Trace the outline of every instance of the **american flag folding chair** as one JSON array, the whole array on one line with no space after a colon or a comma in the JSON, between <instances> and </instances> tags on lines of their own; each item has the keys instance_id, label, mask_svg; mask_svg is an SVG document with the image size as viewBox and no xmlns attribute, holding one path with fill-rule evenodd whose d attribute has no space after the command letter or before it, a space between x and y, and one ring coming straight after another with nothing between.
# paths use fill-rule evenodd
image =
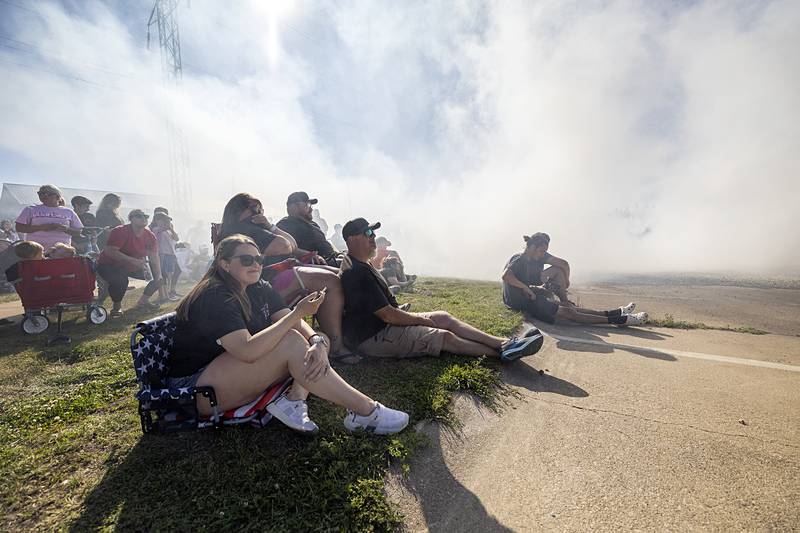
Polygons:
<instances>
[{"instance_id":1,"label":"american flag folding chair","mask_svg":"<svg viewBox=\"0 0 800 533\"><path fill-rule=\"evenodd\" d=\"M140 389L137 394L141 424L144 433L165 432L212 427L217 428L248 423L257 428L264 427L271 417L266 408L269 403L278 398L291 384L292 378L273 384L253 401L238 408L222 412L218 410L215 391L211 386L196 387L170 388L166 386L175 329L176 314L172 312L137 324L131 336L131 351L135 370ZM201 417L197 411L196 400L199 395L207 398L213 410L211 417Z\"/></svg>"}]
</instances>

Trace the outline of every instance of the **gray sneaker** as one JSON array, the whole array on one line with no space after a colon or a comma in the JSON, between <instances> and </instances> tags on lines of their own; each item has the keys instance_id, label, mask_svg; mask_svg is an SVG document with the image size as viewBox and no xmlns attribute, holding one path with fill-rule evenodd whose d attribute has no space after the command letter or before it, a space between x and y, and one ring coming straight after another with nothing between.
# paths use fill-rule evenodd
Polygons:
<instances>
[{"instance_id":1,"label":"gray sneaker","mask_svg":"<svg viewBox=\"0 0 800 533\"><path fill-rule=\"evenodd\" d=\"M523 357L535 354L540 350L543 344L543 336L538 329L532 328L522 337L512 337L502 345L500 352L500 359L504 362L510 362Z\"/></svg>"},{"instance_id":2,"label":"gray sneaker","mask_svg":"<svg viewBox=\"0 0 800 533\"><path fill-rule=\"evenodd\" d=\"M307 403L303 400L289 400L284 393L276 400L267 405L267 411L290 428L298 432L306 434L316 434L319 430L318 426L309 419Z\"/></svg>"}]
</instances>

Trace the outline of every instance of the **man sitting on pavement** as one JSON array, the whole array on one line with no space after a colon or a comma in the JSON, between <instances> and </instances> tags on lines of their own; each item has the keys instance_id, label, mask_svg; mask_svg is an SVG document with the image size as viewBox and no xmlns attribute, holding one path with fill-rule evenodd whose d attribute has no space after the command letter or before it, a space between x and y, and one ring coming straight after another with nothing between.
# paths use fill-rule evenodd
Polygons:
<instances>
[{"instance_id":1,"label":"man sitting on pavement","mask_svg":"<svg viewBox=\"0 0 800 533\"><path fill-rule=\"evenodd\" d=\"M303 253L309 251L315 251L325 264L334 267L338 267L337 253L331 243L327 241L325 233L312 218L313 205L317 204L318 200L309 198L307 192L293 192L287 199L287 216L276 223L277 227L291 235L296 241L298 248L298 253Z\"/></svg>"},{"instance_id":2,"label":"man sitting on pavement","mask_svg":"<svg viewBox=\"0 0 800 533\"><path fill-rule=\"evenodd\" d=\"M584 324L612 324L620 326L640 325L645 323L648 317L647 313L634 313L635 302L609 311L599 311L578 307L567 299L566 289L569 285L569 266L567 262L548 253L550 238L546 233L535 233L529 237L523 236L526 246L525 250L512 256L506 264L502 277L503 285L503 301L507 307L530 315L535 318L551 324L555 323L558 318ZM560 303L555 302L555 296L559 299ZM545 270L545 264L552 265Z\"/></svg>"},{"instance_id":3,"label":"man sitting on pavement","mask_svg":"<svg viewBox=\"0 0 800 533\"><path fill-rule=\"evenodd\" d=\"M345 298L343 325L344 336L350 347L365 355L384 357L409 357L425 355L438 356L442 351L451 353L475 356L489 355L510 361L535 353L542 345L541 333L534 329L521 338L502 338L485 333L455 318L446 312L409 313L398 308L398 303L383 278L368 262L376 251L375 230L380 227L380 223L371 224L363 218L357 218L344 225L342 233L348 248L347 258L343 262L341 280Z\"/></svg>"}]
</instances>

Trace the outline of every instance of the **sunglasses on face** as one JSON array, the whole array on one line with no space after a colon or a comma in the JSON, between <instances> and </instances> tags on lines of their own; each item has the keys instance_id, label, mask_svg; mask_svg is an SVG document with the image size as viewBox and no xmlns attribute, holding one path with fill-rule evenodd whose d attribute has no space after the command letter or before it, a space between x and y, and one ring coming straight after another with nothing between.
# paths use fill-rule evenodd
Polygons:
<instances>
[{"instance_id":1,"label":"sunglasses on face","mask_svg":"<svg viewBox=\"0 0 800 533\"><path fill-rule=\"evenodd\" d=\"M264 259L264 255L256 255L242 254L244 255L233 256L232 259L238 258L242 266L247 267L257 264L258 266L262 266Z\"/></svg>"},{"instance_id":2,"label":"sunglasses on face","mask_svg":"<svg viewBox=\"0 0 800 533\"><path fill-rule=\"evenodd\" d=\"M362 234L368 237L371 237L375 236L375 233L373 229L369 228L367 228Z\"/></svg>"}]
</instances>

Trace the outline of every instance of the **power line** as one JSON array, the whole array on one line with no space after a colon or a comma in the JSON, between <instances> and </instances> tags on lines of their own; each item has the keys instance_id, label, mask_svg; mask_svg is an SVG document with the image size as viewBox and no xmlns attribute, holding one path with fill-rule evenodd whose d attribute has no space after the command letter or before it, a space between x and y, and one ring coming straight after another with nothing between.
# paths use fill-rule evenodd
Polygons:
<instances>
[{"instance_id":1,"label":"power line","mask_svg":"<svg viewBox=\"0 0 800 533\"><path fill-rule=\"evenodd\" d=\"M81 66L102 72L106 74L132 79L136 79L134 75L114 71L102 66L74 60L47 50L32 44L17 40L0 34L0 38L29 48L22 48L13 45L0 42L0 46L29 54L39 54L56 60Z\"/></svg>"},{"instance_id":2,"label":"power line","mask_svg":"<svg viewBox=\"0 0 800 533\"><path fill-rule=\"evenodd\" d=\"M3 57L0 57L0 62L21 67L27 69L46 73L67 79L76 81L100 88L119 90L123 90L122 88L114 86L101 84L78 76L71 75L40 67L9 60Z\"/></svg>"}]
</instances>

